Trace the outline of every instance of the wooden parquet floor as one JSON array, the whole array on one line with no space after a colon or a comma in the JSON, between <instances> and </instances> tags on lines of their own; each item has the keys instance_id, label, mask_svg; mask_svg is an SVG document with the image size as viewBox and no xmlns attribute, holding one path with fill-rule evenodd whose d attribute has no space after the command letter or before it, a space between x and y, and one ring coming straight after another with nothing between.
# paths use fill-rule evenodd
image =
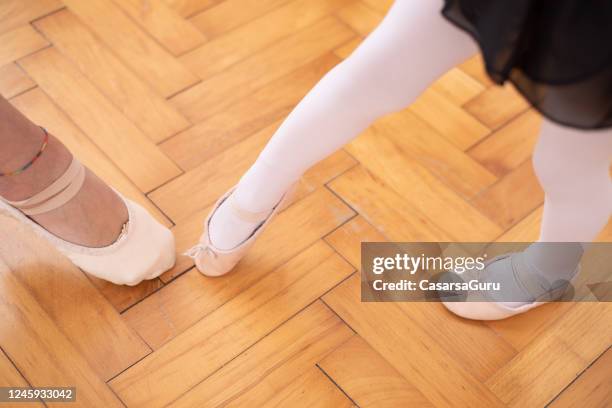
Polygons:
<instances>
[{"instance_id":1,"label":"wooden parquet floor","mask_svg":"<svg viewBox=\"0 0 612 408\"><path fill-rule=\"evenodd\" d=\"M183 255L173 270L134 288L114 286L86 276L16 221L0 215L0 386L77 386L78 407L344 407L612 407L612 306L608 304L551 304L506 321L489 323L460 320L438 304L361 304L359 298L360 241L479 240L536 240L544 200L530 161L541 118L510 87L492 87L477 56L448 72L406 110L381 119L354 142L316 166L301 181L298 200L281 214L233 274L221 279L205 279ZM283 118L327 70L346 57L379 22L391 0L0 0L0 93L33 120L47 127L103 179L146 207L175 232L179 255L198 239L204 215L218 196L239 179ZM600 240L612 241L612 227L608 226Z\"/></svg>"}]
</instances>

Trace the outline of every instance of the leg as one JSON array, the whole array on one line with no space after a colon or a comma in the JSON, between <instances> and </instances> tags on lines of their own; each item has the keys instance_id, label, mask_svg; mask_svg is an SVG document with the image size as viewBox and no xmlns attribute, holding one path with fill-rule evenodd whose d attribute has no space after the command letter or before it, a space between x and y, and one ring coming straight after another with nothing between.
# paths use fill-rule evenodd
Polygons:
<instances>
[{"instance_id":1,"label":"leg","mask_svg":"<svg viewBox=\"0 0 612 408\"><path fill-rule=\"evenodd\" d=\"M560 281L567 281L572 278L583 254L582 244L593 241L606 224L612 212L612 184L609 174L609 168L612 157L612 130L594 131L583 131L561 126L545 119L533 159L536 174L545 192L544 210L539 241L529 246L523 254L528 268L515 271L515 275L504 270L494 271L496 281L500 281L506 289L504 301L510 299L516 302L503 302L510 306L517 306L532 300L532 296L523 291L524 284L516 285L517 281L524 283L536 274L551 284Z\"/></svg>"},{"instance_id":2,"label":"leg","mask_svg":"<svg viewBox=\"0 0 612 408\"><path fill-rule=\"evenodd\" d=\"M255 163L242 178L234 194L235 201L243 208L252 212L261 212L272 208L286 191L306 170L338 149L355 137L380 116L402 109L414 101L432 82L449 69L477 52L476 46L470 38L446 21L440 14L440 4L436 1L420 1L400 0L395 3L382 23L351 56L328 73L295 108L264 149ZM249 236L257 224L245 222L233 214L230 206L221 205L210 222L210 234L215 245L223 249L233 248Z\"/></svg>"},{"instance_id":3,"label":"leg","mask_svg":"<svg viewBox=\"0 0 612 408\"><path fill-rule=\"evenodd\" d=\"M53 234L71 242L91 247L100 247L108 245L116 240L127 220L126 208L114 192L92 173L88 171L83 187L75 198L59 209L31 217L38 223ZM17 168L30 160L40 148L43 138L42 130L26 118L7 101L0 96L0 171L9 171ZM0 177L0 197L14 201L26 199L41 191L59 177L66 170L72 158L71 154L57 139L50 135L48 147L36 163L19 175Z\"/></svg>"},{"instance_id":4,"label":"leg","mask_svg":"<svg viewBox=\"0 0 612 408\"><path fill-rule=\"evenodd\" d=\"M543 243L554 242L559 244L533 244L526 252L526 256L549 282L571 279L580 261L583 251L582 245L594 240L609 220L612 210L612 183L610 179L609 170L612 159L612 130L594 131L588 132L561 126L546 120L543 125L539 141L534 154L534 166L538 177L545 191L545 201L539 241Z\"/></svg>"},{"instance_id":5,"label":"leg","mask_svg":"<svg viewBox=\"0 0 612 408\"><path fill-rule=\"evenodd\" d=\"M174 265L175 255L174 239L171 232L152 217L141 206L120 196L90 171L74 161L72 155L59 140L49 134L47 148L42 149L45 132L26 118L4 99L0 98L0 172L4 174L0 179L0 211L7 212L33 229L84 271L96 277L118 284L134 285L145 279L153 279ZM36 161L30 162L36 156Z\"/></svg>"},{"instance_id":6,"label":"leg","mask_svg":"<svg viewBox=\"0 0 612 408\"><path fill-rule=\"evenodd\" d=\"M540 241L553 242L589 242L594 240L599 232L604 228L612 212L612 185L609 174L609 168L612 158L612 130L594 131L587 132L561 126L546 120L543 125L540 138L534 154L534 166L538 177L545 191L546 196L540 236Z\"/></svg>"}]
</instances>

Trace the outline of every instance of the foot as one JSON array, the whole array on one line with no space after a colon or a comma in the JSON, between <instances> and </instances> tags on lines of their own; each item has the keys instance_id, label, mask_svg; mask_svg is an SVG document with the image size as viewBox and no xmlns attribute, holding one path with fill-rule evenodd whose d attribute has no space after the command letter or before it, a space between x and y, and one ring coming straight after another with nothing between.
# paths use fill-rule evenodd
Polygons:
<instances>
[{"instance_id":1,"label":"foot","mask_svg":"<svg viewBox=\"0 0 612 408\"><path fill-rule=\"evenodd\" d=\"M198 244L189 250L186 254L194 259L197 269L207 276L221 276L229 272L246 254L249 249L276 214L288 206L294 196L295 184L285 193L277 204L270 210L265 210L261 212L253 212L240 208L233 195L235 191L232 189L219 199L205 221L204 231ZM231 211L230 215L245 225L255 225L250 229L243 230L244 236L238 238L236 242L231 242L231 248L227 249L221 248L213 240L211 228L212 220L217 217L222 206ZM223 230L229 227L218 222L217 226Z\"/></svg>"},{"instance_id":2,"label":"foot","mask_svg":"<svg viewBox=\"0 0 612 408\"><path fill-rule=\"evenodd\" d=\"M227 201L222 203L214 213L210 221L209 230L211 242L217 249L230 250L238 246L250 237L257 228L267 217L272 210L295 183L299 179L300 175L291 176L286 170L276 166L268 165L263 159L258 159L243 176L232 194L232 199L242 211L236 211ZM239 213L245 210L251 213L263 214L260 218L244 217Z\"/></svg>"},{"instance_id":3,"label":"foot","mask_svg":"<svg viewBox=\"0 0 612 408\"><path fill-rule=\"evenodd\" d=\"M265 219L265 216L258 220L246 220L237 213L226 199L214 212L211 217L209 225L209 231L211 243L217 248L224 250L230 250L235 248L248 239Z\"/></svg>"},{"instance_id":4,"label":"foot","mask_svg":"<svg viewBox=\"0 0 612 408\"><path fill-rule=\"evenodd\" d=\"M442 299L445 306L452 312L462 317L477 320L498 320L525 312L544 303L560 299L568 288L571 280L578 272L582 248L562 243L535 243L523 251L499 256L488 262L483 270L475 268L460 274L452 273L443 276L443 281L452 282L468 282L474 280L481 283L498 285L491 290L482 289L468 292L461 298L454 296Z\"/></svg>"},{"instance_id":5,"label":"foot","mask_svg":"<svg viewBox=\"0 0 612 408\"><path fill-rule=\"evenodd\" d=\"M584 250L580 243L566 242L537 242L532 244L523 251L505 259L489 264L485 270L484 275L488 281L501 283L503 291L492 293L491 298L500 302L511 309L531 303L535 299L545 295L552 287L556 287L572 280L578 270Z\"/></svg>"},{"instance_id":6,"label":"foot","mask_svg":"<svg viewBox=\"0 0 612 408\"><path fill-rule=\"evenodd\" d=\"M103 182L87 169L84 184L76 196L62 207L49 212L31 217L38 224L54 235L72 243L87 247L98 248L110 245L116 241L128 219L128 212L122 200ZM38 160L21 174L10 176L0 177L0 196L11 201L24 200L43 190L61 176L68 167L72 159L71 153L53 136L49 135L48 146ZM13 163L5 163L8 169L15 168L30 160L40 146L42 135L41 140L32 142L32 146L26 146L14 155Z\"/></svg>"}]
</instances>

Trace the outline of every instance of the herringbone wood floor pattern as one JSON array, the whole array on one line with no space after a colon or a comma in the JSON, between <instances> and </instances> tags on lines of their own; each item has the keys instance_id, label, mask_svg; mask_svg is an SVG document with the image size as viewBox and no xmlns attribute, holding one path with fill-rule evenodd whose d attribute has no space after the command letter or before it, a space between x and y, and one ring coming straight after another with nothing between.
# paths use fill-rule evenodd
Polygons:
<instances>
[{"instance_id":1,"label":"herringbone wood floor pattern","mask_svg":"<svg viewBox=\"0 0 612 408\"><path fill-rule=\"evenodd\" d=\"M237 270L222 280L202 277L182 255L173 271L133 288L115 286L87 277L14 220L0 216L0 385L76 385L79 401L70 407L215 407L219 406L344 407L544 407L610 407L612 309L606 304L551 304L507 321L491 323L465 321L448 314L440 304L360 304L359 299L359 242L367 240L534 240L537 236L543 198L529 160L541 120L510 87L492 87L477 56L448 72L408 109L380 120L355 141L308 172L301 182L299 200L278 217ZM146 207L176 233L179 254L198 239L203 218L214 200L238 179L283 118L325 72L347 56L379 22L391 0L0 0L0 93L33 120L47 127L103 179ZM612 241L612 228L607 227L600 239Z\"/></svg>"}]
</instances>

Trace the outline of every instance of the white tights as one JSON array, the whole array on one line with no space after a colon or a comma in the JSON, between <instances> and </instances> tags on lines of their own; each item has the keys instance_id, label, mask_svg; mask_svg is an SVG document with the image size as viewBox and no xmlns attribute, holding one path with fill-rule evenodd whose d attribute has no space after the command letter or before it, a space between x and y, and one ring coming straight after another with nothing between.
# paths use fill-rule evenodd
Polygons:
<instances>
[{"instance_id":1,"label":"white tights","mask_svg":"<svg viewBox=\"0 0 612 408\"><path fill-rule=\"evenodd\" d=\"M440 14L441 3L434 1L397 0L380 25L350 57L330 71L297 106L280 127L253 165L242 178L234 194L236 202L244 209L255 212L271 209L288 189L306 170L350 141L381 116L402 109L414 101L431 83L448 70L477 52L477 48L472 39L445 20ZM612 187L608 171L612 153L612 130L589 132L566 128L545 120L534 156L536 172L546 194L541 241L592 241L608 220L612 209ZM210 231L213 244L224 249L233 248L249 236L257 224L243 221L234 214L230 206L220 206L211 221Z\"/></svg>"},{"instance_id":2,"label":"white tights","mask_svg":"<svg viewBox=\"0 0 612 408\"><path fill-rule=\"evenodd\" d=\"M545 120L542 126L540 136L533 157L534 167L540 183L545 191L545 203L540 235L540 242L591 242L607 223L612 212L612 184L609 173L612 156L612 129L593 131L583 131L562 126L550 121Z\"/></svg>"}]
</instances>

